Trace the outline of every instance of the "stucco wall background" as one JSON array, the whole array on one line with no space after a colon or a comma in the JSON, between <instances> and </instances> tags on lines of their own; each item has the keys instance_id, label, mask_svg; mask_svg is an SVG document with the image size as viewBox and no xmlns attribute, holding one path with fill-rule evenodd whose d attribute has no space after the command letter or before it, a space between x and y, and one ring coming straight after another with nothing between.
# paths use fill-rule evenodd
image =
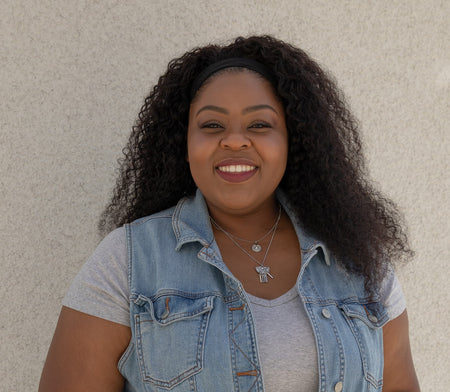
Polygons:
<instances>
[{"instance_id":1,"label":"stucco wall background","mask_svg":"<svg viewBox=\"0 0 450 392\"><path fill-rule=\"evenodd\" d=\"M1 4L1 46L0 217L1 281L0 354L1 391L36 391L42 367L59 312L61 300L73 277L99 241L95 223L114 183L116 163L145 96L170 59L192 47L210 42L223 42L237 35L269 33L303 48L334 74L361 123L371 173L380 188L396 201L405 214L416 255L414 262L398 270L408 304L412 345L416 367L423 391L446 391L450 382L448 367L450 362L448 305L450 301L447 264L450 259L449 242L449 95L450 85L449 2L436 0L380 1L233 0L223 1L190 0L176 1L150 0L122 1L4 0Z\"/></svg>"}]
</instances>

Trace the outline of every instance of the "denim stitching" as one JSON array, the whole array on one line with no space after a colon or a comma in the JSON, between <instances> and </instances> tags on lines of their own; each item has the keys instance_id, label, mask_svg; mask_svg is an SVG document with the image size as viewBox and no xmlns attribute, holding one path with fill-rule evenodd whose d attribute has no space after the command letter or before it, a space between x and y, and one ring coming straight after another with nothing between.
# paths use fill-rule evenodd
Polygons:
<instances>
[{"instance_id":1,"label":"denim stitching","mask_svg":"<svg viewBox=\"0 0 450 392\"><path fill-rule=\"evenodd\" d=\"M236 357L236 350L235 345L231 343L230 345L231 359L230 357L231 363L231 367L233 370L232 374L233 376L233 382L235 389L235 391L239 392L240 391L239 387L239 383L236 373L235 375L235 370L237 370ZM231 342L234 342L233 341L231 337L233 329L233 313L231 312L227 312L228 325L228 329L229 333L228 334Z\"/></svg>"},{"instance_id":2,"label":"denim stitching","mask_svg":"<svg viewBox=\"0 0 450 392\"><path fill-rule=\"evenodd\" d=\"M319 368L320 392L326 392L326 384L325 369L324 356L323 345L318 325L311 304L305 304L307 310L310 317L311 322L313 325L315 332L319 357Z\"/></svg>"},{"instance_id":3,"label":"denim stitching","mask_svg":"<svg viewBox=\"0 0 450 392\"><path fill-rule=\"evenodd\" d=\"M124 365L127 361L133 352L135 347L133 340L131 340L127 348L123 354L122 355L119 361L117 366L119 371L121 371Z\"/></svg>"},{"instance_id":4,"label":"denim stitching","mask_svg":"<svg viewBox=\"0 0 450 392\"><path fill-rule=\"evenodd\" d=\"M355 324L355 322L353 318L347 314L345 310L343 310L344 316L357 342L361 357L361 361L363 366L364 374L364 378L372 385L376 388L382 383L382 379L378 380L369 372L368 365L368 359L366 353L365 346L362 341L361 336L359 329ZM378 331L372 329L373 333L378 333ZM358 318L361 322L365 322L364 321L363 321Z\"/></svg>"},{"instance_id":5,"label":"denim stitching","mask_svg":"<svg viewBox=\"0 0 450 392\"><path fill-rule=\"evenodd\" d=\"M189 381L191 392L197 392L196 382L195 380L195 376L193 376L188 379Z\"/></svg>"},{"instance_id":6,"label":"denim stitching","mask_svg":"<svg viewBox=\"0 0 450 392\"><path fill-rule=\"evenodd\" d=\"M145 368L143 373L141 367L141 374L143 377L143 381L153 383L153 384L163 388L171 388L179 384L187 379L187 378L196 374L202 370L203 366L198 364L204 351L200 349L204 342L204 337L206 329L209 319L209 313L206 314L202 315L201 326L200 325L199 337L199 341L197 341L197 350L196 365L186 370L175 377L169 381L165 381L159 380L147 374L146 370L145 361L143 355L142 346L143 346L140 332L140 328L136 332L138 338L139 346L138 350L139 352L139 358ZM141 323L139 315L136 315L136 329ZM200 336L201 332L204 336ZM146 323L146 320L141 321Z\"/></svg>"},{"instance_id":7,"label":"denim stitching","mask_svg":"<svg viewBox=\"0 0 450 392\"><path fill-rule=\"evenodd\" d=\"M248 322L247 317L248 319L248 306L245 312L244 317L239 321L229 334L230 339L234 344L238 350L242 353L243 357L250 363L252 367L254 367L258 374L256 378L249 391L251 390L259 378L260 374L260 372L259 368L254 361L250 359L246 353L239 345L236 341L233 336L234 333L239 327L244 326L246 321ZM251 333L252 339L252 353L253 355L255 351L254 340L254 334ZM236 370L236 365L235 368Z\"/></svg>"},{"instance_id":8,"label":"denim stitching","mask_svg":"<svg viewBox=\"0 0 450 392\"><path fill-rule=\"evenodd\" d=\"M338 329L332 317L331 318L327 320L331 323L336 340L339 349L340 369L339 380L343 382L344 380L344 376L345 360L343 346L340 337Z\"/></svg>"}]
</instances>

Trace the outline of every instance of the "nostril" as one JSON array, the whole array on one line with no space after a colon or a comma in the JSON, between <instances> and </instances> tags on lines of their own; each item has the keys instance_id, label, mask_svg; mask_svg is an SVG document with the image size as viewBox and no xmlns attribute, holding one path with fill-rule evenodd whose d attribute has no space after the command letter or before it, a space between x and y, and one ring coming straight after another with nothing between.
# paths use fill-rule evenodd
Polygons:
<instances>
[{"instance_id":1,"label":"nostril","mask_svg":"<svg viewBox=\"0 0 450 392\"><path fill-rule=\"evenodd\" d=\"M220 141L220 145L224 148L240 150L243 149L250 147L252 143L251 142L250 140L243 140L243 138L225 138Z\"/></svg>"}]
</instances>

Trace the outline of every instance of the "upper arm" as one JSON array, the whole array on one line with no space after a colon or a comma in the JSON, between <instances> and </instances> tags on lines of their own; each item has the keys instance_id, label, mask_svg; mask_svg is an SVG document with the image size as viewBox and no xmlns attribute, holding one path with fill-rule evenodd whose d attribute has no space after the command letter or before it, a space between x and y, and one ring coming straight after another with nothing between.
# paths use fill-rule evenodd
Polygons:
<instances>
[{"instance_id":1,"label":"upper arm","mask_svg":"<svg viewBox=\"0 0 450 392\"><path fill-rule=\"evenodd\" d=\"M408 319L406 309L402 314L389 322L383 328L384 362L383 392L396 392L404 391L415 392L420 390L413 363L410 346L409 337Z\"/></svg>"},{"instance_id":2,"label":"upper arm","mask_svg":"<svg viewBox=\"0 0 450 392\"><path fill-rule=\"evenodd\" d=\"M64 391L68 392L85 391L97 392L108 391L121 391L123 387L123 379L117 368L118 361L128 345L131 337L130 327L85 314L63 306L42 374L39 388L39 392Z\"/></svg>"}]
</instances>

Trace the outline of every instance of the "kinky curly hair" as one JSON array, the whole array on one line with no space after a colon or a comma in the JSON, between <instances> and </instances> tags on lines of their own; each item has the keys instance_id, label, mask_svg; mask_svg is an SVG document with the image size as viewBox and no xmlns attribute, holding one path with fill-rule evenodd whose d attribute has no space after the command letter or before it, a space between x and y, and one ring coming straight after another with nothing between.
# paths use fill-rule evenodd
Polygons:
<instances>
[{"instance_id":1,"label":"kinky curly hair","mask_svg":"<svg viewBox=\"0 0 450 392\"><path fill-rule=\"evenodd\" d=\"M374 188L368 179L356 120L348 110L343 97L332 79L303 51L271 36L255 36L247 38L239 37L227 46L211 45L197 48L170 62L167 70L145 100L124 152L124 157L120 162L120 173L112 199L101 216L98 229L103 233L139 218L173 206L180 198L194 194L196 189L187 160L187 134L191 86L197 75L208 66L218 61L234 57L248 58L256 61L268 68L274 77L273 88L284 106L289 145L287 169L279 186L288 197L305 229L324 242L348 271L363 276L367 291L375 292L392 261L406 258L412 254L402 224L401 216L393 203Z\"/></svg>"}]
</instances>

